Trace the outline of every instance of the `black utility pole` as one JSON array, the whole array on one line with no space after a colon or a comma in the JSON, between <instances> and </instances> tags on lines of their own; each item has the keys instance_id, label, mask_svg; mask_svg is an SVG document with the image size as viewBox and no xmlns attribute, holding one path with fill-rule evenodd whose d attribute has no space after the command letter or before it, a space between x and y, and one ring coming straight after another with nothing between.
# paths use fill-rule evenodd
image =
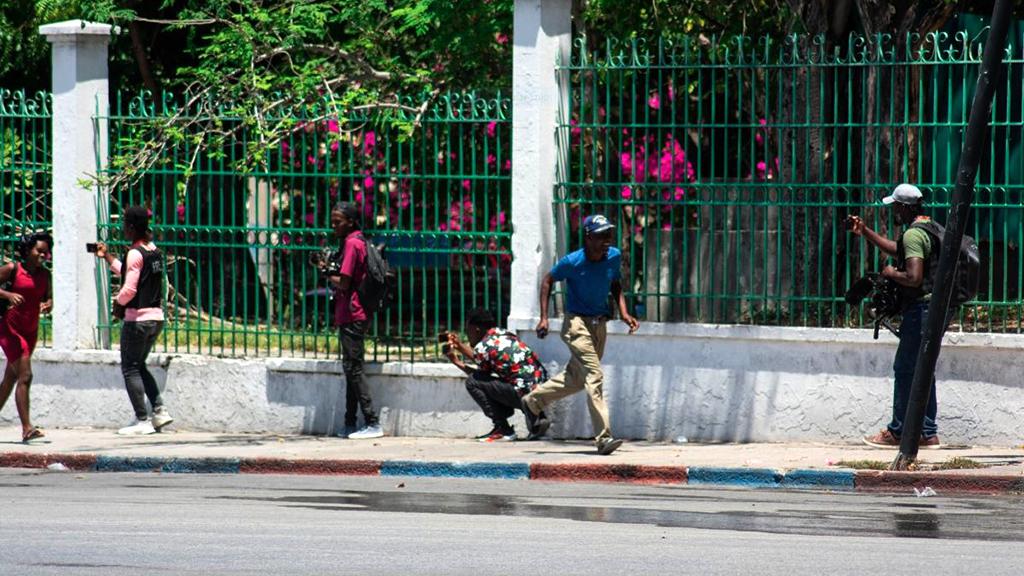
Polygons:
<instances>
[{"instance_id":1,"label":"black utility pole","mask_svg":"<svg viewBox=\"0 0 1024 576\"><path fill-rule=\"evenodd\" d=\"M939 265L928 310L927 330L922 339L912 385L900 446L900 453L890 466L890 470L905 470L917 457L924 417L947 318L960 248L972 200L976 175L987 130L991 103L1002 63L1005 42L1010 21L1012 0L996 0L980 69L957 173L955 189L942 240Z\"/></svg>"}]
</instances>

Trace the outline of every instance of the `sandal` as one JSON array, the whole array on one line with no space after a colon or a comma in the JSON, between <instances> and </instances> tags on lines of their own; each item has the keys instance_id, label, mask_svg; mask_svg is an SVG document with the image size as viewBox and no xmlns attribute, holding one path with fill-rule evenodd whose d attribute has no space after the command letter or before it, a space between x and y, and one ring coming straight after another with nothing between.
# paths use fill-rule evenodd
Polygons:
<instances>
[{"instance_id":1,"label":"sandal","mask_svg":"<svg viewBox=\"0 0 1024 576\"><path fill-rule=\"evenodd\" d=\"M27 443L32 440L43 438L45 435L41 429L33 427L31 429L23 434L22 442Z\"/></svg>"}]
</instances>

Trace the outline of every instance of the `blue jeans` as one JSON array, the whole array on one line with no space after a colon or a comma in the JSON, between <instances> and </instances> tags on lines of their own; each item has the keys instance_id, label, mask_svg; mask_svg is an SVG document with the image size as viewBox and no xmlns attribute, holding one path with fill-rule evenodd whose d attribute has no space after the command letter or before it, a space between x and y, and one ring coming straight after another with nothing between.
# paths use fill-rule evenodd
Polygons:
<instances>
[{"instance_id":1,"label":"blue jeans","mask_svg":"<svg viewBox=\"0 0 1024 576\"><path fill-rule=\"evenodd\" d=\"M903 312L900 330L900 339L893 367L895 376L892 419L888 426L889 431L897 437L901 436L903 429L903 419L906 415L916 365L923 333L927 329L928 309L928 302L914 304ZM933 374L929 397L922 429L922 436L929 438L938 434L936 421L937 413L936 384Z\"/></svg>"}]
</instances>

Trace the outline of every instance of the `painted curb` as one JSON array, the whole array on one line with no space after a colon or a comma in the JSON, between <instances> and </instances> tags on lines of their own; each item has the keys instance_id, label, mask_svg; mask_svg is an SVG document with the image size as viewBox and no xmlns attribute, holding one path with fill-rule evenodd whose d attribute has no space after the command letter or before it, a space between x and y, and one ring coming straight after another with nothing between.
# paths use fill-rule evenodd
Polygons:
<instances>
[{"instance_id":1,"label":"painted curb","mask_svg":"<svg viewBox=\"0 0 1024 576\"><path fill-rule=\"evenodd\" d=\"M825 489L855 491L855 473L850 470L820 470L798 469L785 472L780 487L784 488L807 489Z\"/></svg>"},{"instance_id":2,"label":"painted curb","mask_svg":"<svg viewBox=\"0 0 1024 576\"><path fill-rule=\"evenodd\" d=\"M454 462L406 461L384 461L380 469L380 476L403 476L444 477L488 479L530 479L530 466L526 463L497 463L475 462L466 463Z\"/></svg>"},{"instance_id":3,"label":"painted curb","mask_svg":"<svg viewBox=\"0 0 1024 576\"><path fill-rule=\"evenodd\" d=\"M240 460L228 458L172 458L150 457L127 457L97 456L95 466L95 472L152 472L175 473L208 473L229 474L240 473Z\"/></svg>"},{"instance_id":4,"label":"painted curb","mask_svg":"<svg viewBox=\"0 0 1024 576\"><path fill-rule=\"evenodd\" d=\"M860 492L911 492L915 489L930 487L939 494L964 492L1002 494L1024 494L1024 477L1007 475L974 475L954 473L942 474L927 472L857 471L855 482L855 491Z\"/></svg>"},{"instance_id":5,"label":"painted curb","mask_svg":"<svg viewBox=\"0 0 1024 576\"><path fill-rule=\"evenodd\" d=\"M787 471L768 469L754 469L711 467L690 467L689 472L689 484L698 485L716 485L753 488L814 489L846 490L850 491L855 490L855 475L852 471L842 470L821 470L799 469Z\"/></svg>"},{"instance_id":6,"label":"painted curb","mask_svg":"<svg viewBox=\"0 0 1024 576\"><path fill-rule=\"evenodd\" d=\"M776 487L780 484L784 473L772 469L709 467L689 467L688 472L688 483L694 485L723 485L754 488Z\"/></svg>"},{"instance_id":7,"label":"painted curb","mask_svg":"<svg viewBox=\"0 0 1024 576\"><path fill-rule=\"evenodd\" d=\"M52 464L61 463L71 471L94 471L97 458L95 455L22 453L2 453L0 457L0 468L45 468Z\"/></svg>"},{"instance_id":8,"label":"painted curb","mask_svg":"<svg viewBox=\"0 0 1024 576\"><path fill-rule=\"evenodd\" d=\"M686 484L688 475L685 466L651 466L615 464L550 464L536 463L530 465L530 480L581 482L618 482L644 484Z\"/></svg>"},{"instance_id":9,"label":"painted curb","mask_svg":"<svg viewBox=\"0 0 1024 576\"><path fill-rule=\"evenodd\" d=\"M787 471L759 468L697 467L606 464L463 462L286 459L282 458L185 458L100 456L87 454L35 453L0 453L0 468L44 469L53 464L62 463L69 471L228 474L263 474L389 476L530 480L570 482L606 482L640 484L660 484L754 488L807 489L904 494L929 486L938 493L1024 494L1024 475L986 475L957 473L825 470L798 469Z\"/></svg>"},{"instance_id":10,"label":"painted curb","mask_svg":"<svg viewBox=\"0 0 1024 576\"><path fill-rule=\"evenodd\" d=\"M246 474L285 474L308 475L364 475L377 476L381 474L382 461L360 460L323 460L271 458L257 458L255 459L243 459L240 464L239 473Z\"/></svg>"}]
</instances>

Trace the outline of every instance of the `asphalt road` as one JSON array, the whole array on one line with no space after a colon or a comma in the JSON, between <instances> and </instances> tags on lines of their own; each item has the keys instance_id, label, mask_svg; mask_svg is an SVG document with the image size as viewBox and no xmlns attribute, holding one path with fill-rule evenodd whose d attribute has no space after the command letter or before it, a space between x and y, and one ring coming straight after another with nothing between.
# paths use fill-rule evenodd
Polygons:
<instances>
[{"instance_id":1,"label":"asphalt road","mask_svg":"<svg viewBox=\"0 0 1024 576\"><path fill-rule=\"evenodd\" d=\"M522 481L226 475L90 474L0 470L0 575L279 574L510 574L805 574L856 575L888 573L1019 575L1024 564L1024 499L893 496L552 483Z\"/></svg>"}]
</instances>

